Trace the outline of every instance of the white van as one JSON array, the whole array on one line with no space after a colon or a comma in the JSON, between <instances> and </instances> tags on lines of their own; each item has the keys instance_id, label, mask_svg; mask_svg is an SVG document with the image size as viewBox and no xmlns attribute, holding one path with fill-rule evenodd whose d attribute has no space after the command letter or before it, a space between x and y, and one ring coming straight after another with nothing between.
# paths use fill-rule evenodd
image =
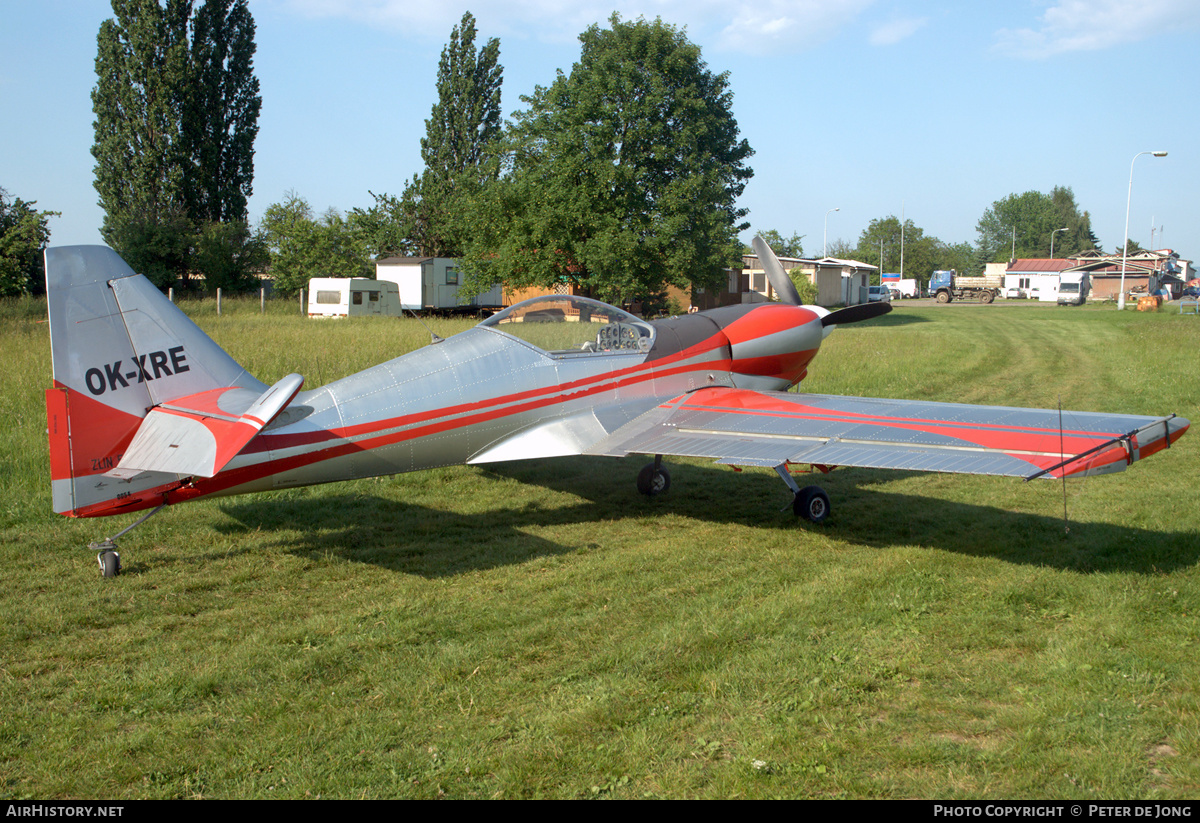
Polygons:
<instances>
[{"instance_id":1,"label":"white van","mask_svg":"<svg viewBox=\"0 0 1200 823\"><path fill-rule=\"evenodd\" d=\"M1058 305L1082 305L1087 299L1090 289L1090 279L1087 272L1064 272L1061 276L1057 300Z\"/></svg>"},{"instance_id":2,"label":"white van","mask_svg":"<svg viewBox=\"0 0 1200 823\"><path fill-rule=\"evenodd\" d=\"M321 318L371 315L400 316L402 312L397 284L390 281L381 281L364 278L314 278L309 281L308 316Z\"/></svg>"}]
</instances>

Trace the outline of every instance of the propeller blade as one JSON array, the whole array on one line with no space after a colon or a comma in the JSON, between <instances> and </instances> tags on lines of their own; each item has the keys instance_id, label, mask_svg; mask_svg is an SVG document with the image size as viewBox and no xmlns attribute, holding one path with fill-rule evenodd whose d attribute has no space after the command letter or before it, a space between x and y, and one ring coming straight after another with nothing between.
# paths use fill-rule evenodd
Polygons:
<instances>
[{"instance_id":1,"label":"propeller blade","mask_svg":"<svg viewBox=\"0 0 1200 823\"><path fill-rule=\"evenodd\" d=\"M851 306L830 313L821 318L821 322L823 327L857 322L884 315L893 309L889 302L874 302Z\"/></svg>"},{"instance_id":2,"label":"propeller blade","mask_svg":"<svg viewBox=\"0 0 1200 823\"><path fill-rule=\"evenodd\" d=\"M752 246L763 268L770 283L782 301L794 305L801 305L800 297L794 285L768 244L759 236L755 236L752 241Z\"/></svg>"}]
</instances>

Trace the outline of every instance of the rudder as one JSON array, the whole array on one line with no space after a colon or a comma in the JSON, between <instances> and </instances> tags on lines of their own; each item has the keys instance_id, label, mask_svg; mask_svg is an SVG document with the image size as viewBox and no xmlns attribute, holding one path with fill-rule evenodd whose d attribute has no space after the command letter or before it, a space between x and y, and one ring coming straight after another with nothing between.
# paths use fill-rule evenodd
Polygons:
<instances>
[{"instance_id":1,"label":"rudder","mask_svg":"<svg viewBox=\"0 0 1200 823\"><path fill-rule=\"evenodd\" d=\"M45 254L54 387L46 392L54 511L79 517L145 507L146 500L178 484L179 476L155 471L125 481L101 476L116 467L147 412L159 403L217 388L238 387L262 391L267 387L252 377L144 277L136 274L112 249L101 246L50 247Z\"/></svg>"}]
</instances>

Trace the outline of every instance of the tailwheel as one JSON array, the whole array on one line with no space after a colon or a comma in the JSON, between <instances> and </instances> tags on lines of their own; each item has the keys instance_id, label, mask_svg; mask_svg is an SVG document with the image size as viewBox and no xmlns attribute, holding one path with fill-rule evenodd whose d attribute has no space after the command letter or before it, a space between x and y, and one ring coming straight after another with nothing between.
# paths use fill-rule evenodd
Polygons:
<instances>
[{"instance_id":1,"label":"tailwheel","mask_svg":"<svg viewBox=\"0 0 1200 823\"><path fill-rule=\"evenodd\" d=\"M166 503L164 502L116 534L98 543L94 542L88 544L89 550L97 551L97 559L103 579L119 576L121 569L120 559L115 541L166 507Z\"/></svg>"},{"instance_id":2,"label":"tailwheel","mask_svg":"<svg viewBox=\"0 0 1200 823\"><path fill-rule=\"evenodd\" d=\"M656 496L666 492L670 487L671 481L669 471L661 464L661 460L657 459L655 461L644 466L639 473L637 480L637 487L639 492L648 496Z\"/></svg>"},{"instance_id":3,"label":"tailwheel","mask_svg":"<svg viewBox=\"0 0 1200 823\"><path fill-rule=\"evenodd\" d=\"M830 512L830 501L828 495L819 486L808 486L798 491L794 497L793 508L794 514L815 523L821 523L827 518Z\"/></svg>"},{"instance_id":4,"label":"tailwheel","mask_svg":"<svg viewBox=\"0 0 1200 823\"><path fill-rule=\"evenodd\" d=\"M110 540L106 540L101 543L90 543L88 548L97 550L97 560L103 578L112 578L119 575L121 568L120 559L116 544Z\"/></svg>"}]
</instances>

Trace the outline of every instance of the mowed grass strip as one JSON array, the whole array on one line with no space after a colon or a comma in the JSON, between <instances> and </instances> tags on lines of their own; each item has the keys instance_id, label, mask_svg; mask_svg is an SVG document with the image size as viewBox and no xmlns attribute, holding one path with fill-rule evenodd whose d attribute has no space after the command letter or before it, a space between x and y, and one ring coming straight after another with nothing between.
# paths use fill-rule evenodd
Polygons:
<instances>
[{"instance_id":1,"label":"mowed grass strip","mask_svg":"<svg viewBox=\"0 0 1200 823\"><path fill-rule=\"evenodd\" d=\"M51 384L44 302L15 300L0 305L0 598L0 790L7 798L338 797L721 797L1192 798L1200 791L1198 435L1120 475L1068 482L1065 524L1061 483L851 469L817 478L834 500L831 520L813 528L780 511L788 497L773 471L734 472L704 461L672 461L673 489L655 501L637 496L633 481L644 460L568 459L436 471L175 506L122 539L123 576L102 581L85 543L121 529L133 518L73 521L50 512L43 390ZM1196 317L1007 304L913 308L901 304L885 318L836 330L813 365L806 391L999 404L1199 416ZM267 383L296 370L310 388L426 344L429 334L414 320L306 321L294 305L272 304L262 317L256 300L184 306L240 362ZM428 320L445 337L472 321Z\"/></svg>"}]
</instances>

